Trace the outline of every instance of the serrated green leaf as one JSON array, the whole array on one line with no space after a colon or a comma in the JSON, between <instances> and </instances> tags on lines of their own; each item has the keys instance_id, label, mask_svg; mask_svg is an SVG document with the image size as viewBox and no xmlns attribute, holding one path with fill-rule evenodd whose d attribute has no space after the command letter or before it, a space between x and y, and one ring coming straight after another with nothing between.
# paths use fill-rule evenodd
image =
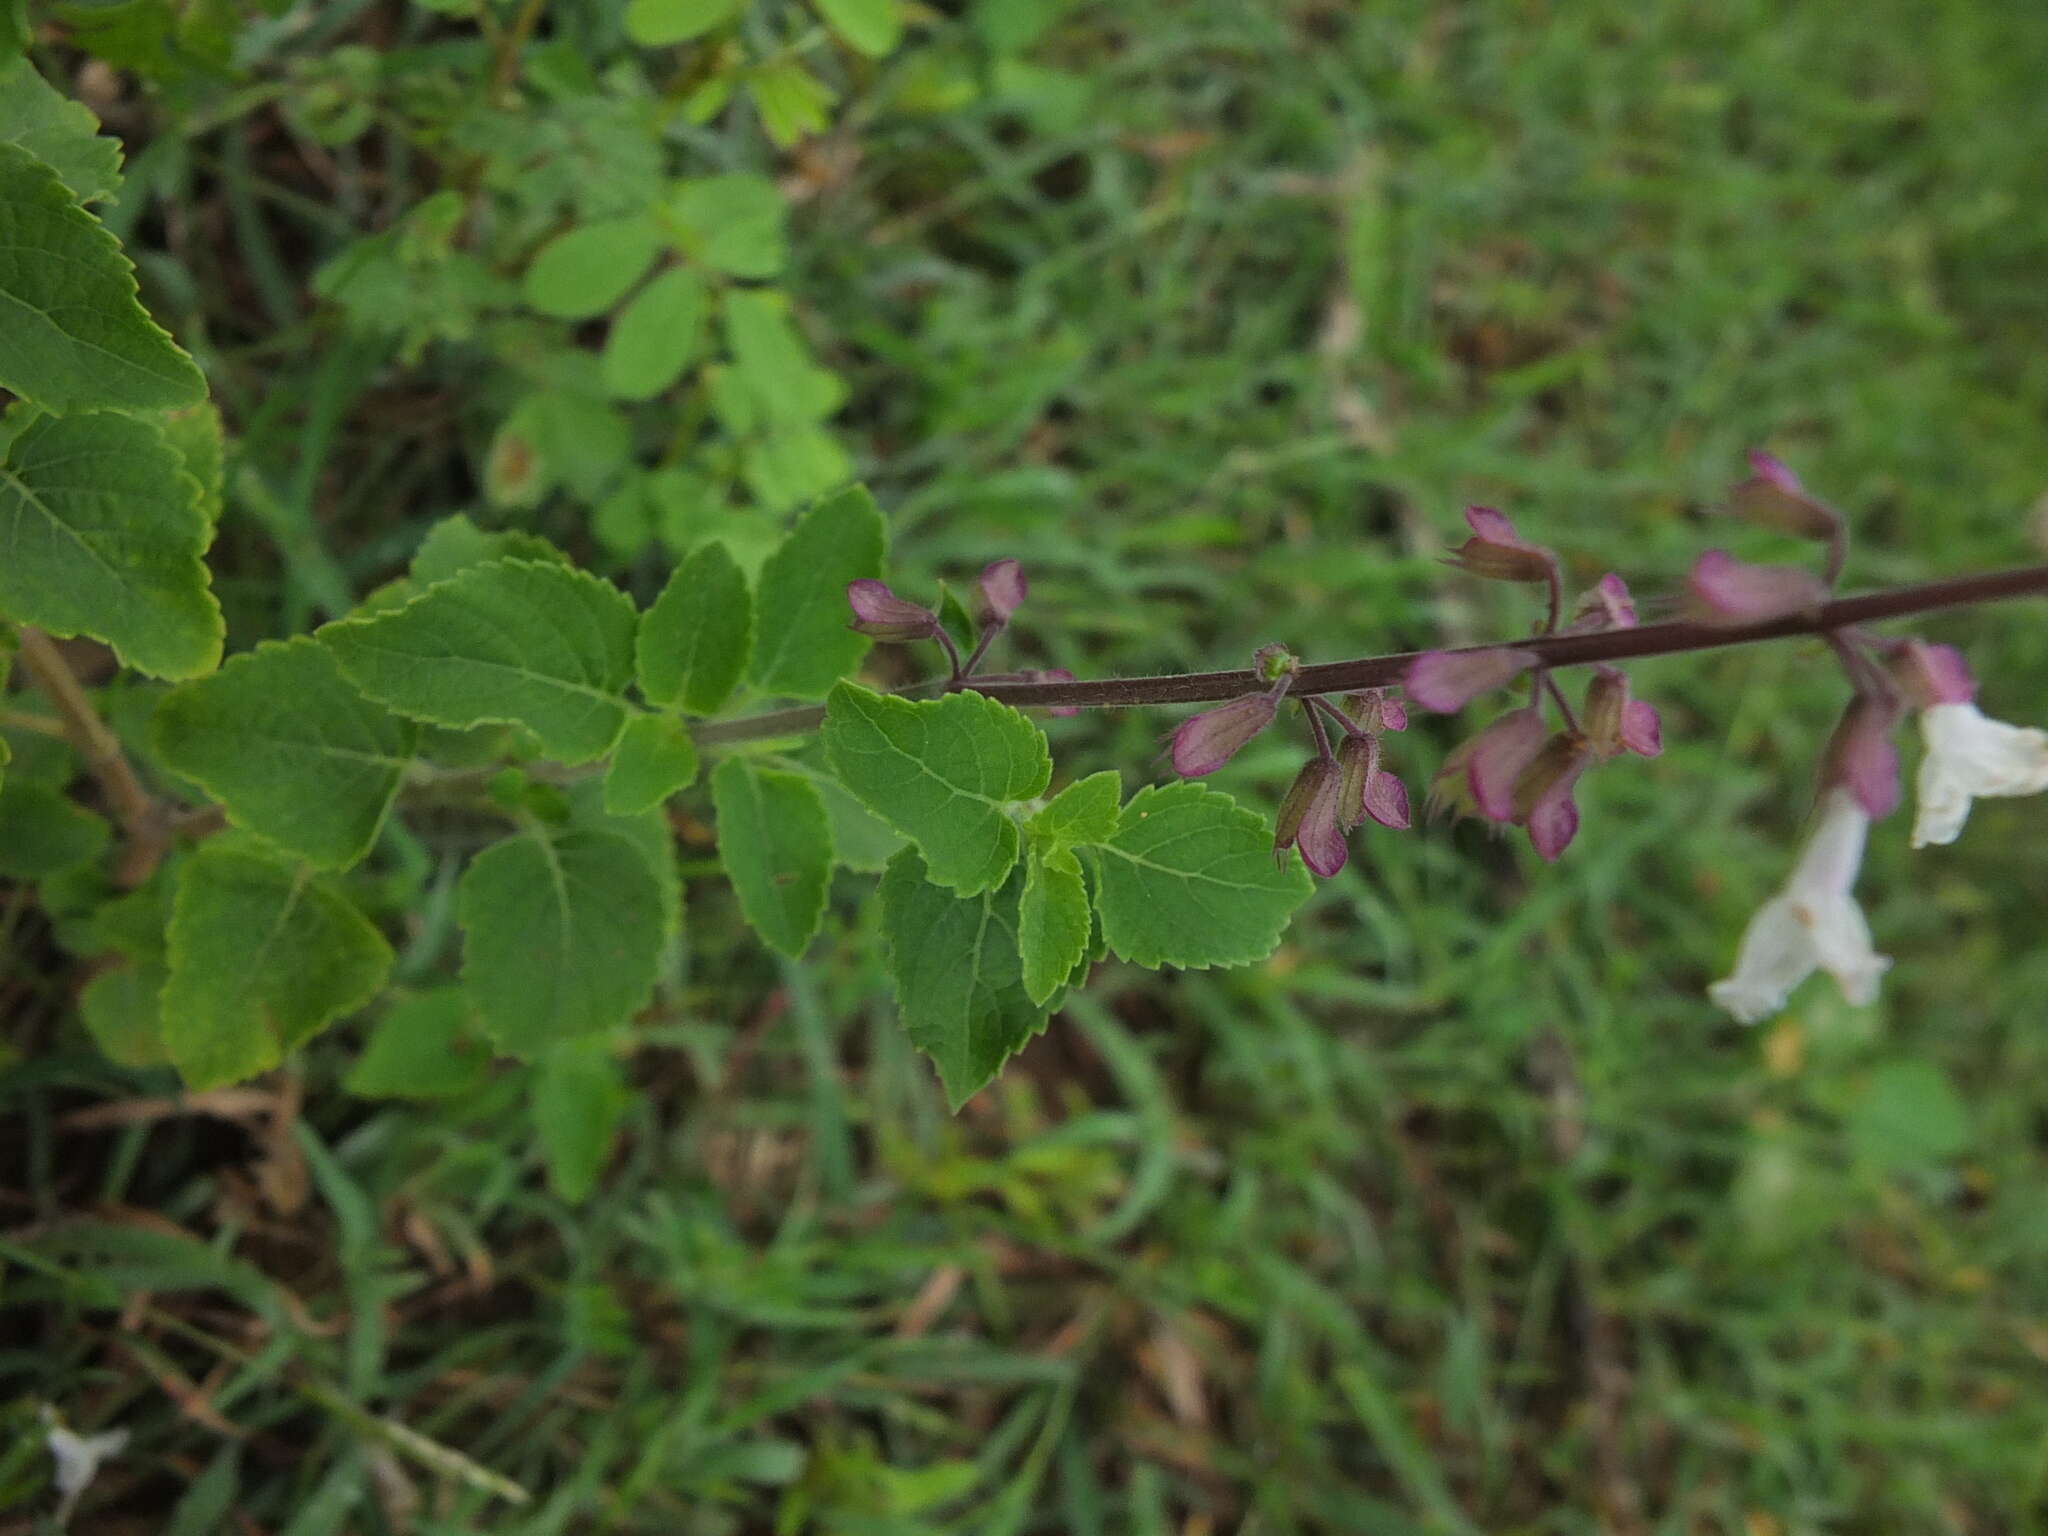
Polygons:
<instances>
[{"instance_id":1,"label":"serrated green leaf","mask_svg":"<svg viewBox=\"0 0 2048 1536\"><path fill-rule=\"evenodd\" d=\"M605 808L614 815L631 816L651 810L695 780L698 769L698 753L686 727L670 717L641 715L630 720L616 743L604 783L603 796Z\"/></svg>"},{"instance_id":2,"label":"serrated green leaf","mask_svg":"<svg viewBox=\"0 0 2048 1536\"><path fill-rule=\"evenodd\" d=\"M1108 946L1124 959L1149 967L1201 968L1247 964L1271 954L1295 909L1308 895L1313 884L1295 856L1277 866L1271 852L1272 833L1266 821L1224 794L1191 782L1142 789L1124 808L1115 834L1098 846L1096 900Z\"/></svg>"},{"instance_id":3,"label":"serrated green leaf","mask_svg":"<svg viewBox=\"0 0 2048 1536\"><path fill-rule=\"evenodd\" d=\"M668 205L680 244L693 258L714 269L744 279L766 279L780 272L788 260L786 236L787 204L771 180L751 173L735 173L678 181Z\"/></svg>"},{"instance_id":4,"label":"serrated green leaf","mask_svg":"<svg viewBox=\"0 0 2048 1536\"><path fill-rule=\"evenodd\" d=\"M751 677L765 692L819 698L858 663L871 642L850 630L845 591L850 581L880 577L886 541L886 522L865 488L853 487L818 504L804 517L762 568L756 598Z\"/></svg>"},{"instance_id":5,"label":"serrated green leaf","mask_svg":"<svg viewBox=\"0 0 2048 1536\"><path fill-rule=\"evenodd\" d=\"M721 542L700 544L677 569L640 622L636 645L639 690L651 703L711 715L724 706L743 673L753 640L754 604L744 573Z\"/></svg>"},{"instance_id":6,"label":"serrated green leaf","mask_svg":"<svg viewBox=\"0 0 2048 1536\"><path fill-rule=\"evenodd\" d=\"M617 833L573 827L565 829L536 828L495 844L474 859L459 885L458 916L465 933L462 980L496 1045L510 1053L532 1059L560 1040L619 1027L645 1002L655 978L665 925L662 892L639 847Z\"/></svg>"},{"instance_id":7,"label":"serrated green leaf","mask_svg":"<svg viewBox=\"0 0 2048 1536\"><path fill-rule=\"evenodd\" d=\"M408 566L409 578L420 587L432 585L471 567L500 559L512 558L569 564L567 556L544 538L519 530L484 530L465 514L457 513L436 523L419 545Z\"/></svg>"},{"instance_id":8,"label":"serrated green leaf","mask_svg":"<svg viewBox=\"0 0 2048 1536\"><path fill-rule=\"evenodd\" d=\"M213 675L181 686L162 699L151 721L152 738L167 767L201 785L223 806L231 822L318 866L337 870L368 854L415 753L419 727L367 699L343 674L330 649L302 635L234 658Z\"/></svg>"},{"instance_id":9,"label":"serrated green leaf","mask_svg":"<svg viewBox=\"0 0 2048 1536\"><path fill-rule=\"evenodd\" d=\"M881 883L882 919L902 1020L912 1043L931 1057L954 1110L992 1079L1006 1060L1044 1027L1046 1013L1033 1003L1023 987L1018 942L1018 900L1024 876L1016 874L1000 889L963 899L929 882L916 851L907 848L892 861Z\"/></svg>"},{"instance_id":10,"label":"serrated green leaf","mask_svg":"<svg viewBox=\"0 0 2048 1536\"><path fill-rule=\"evenodd\" d=\"M14 143L51 167L80 202L87 203L112 196L119 189L122 156L118 140L100 134L98 120L89 109L51 86L26 58L0 62L0 142Z\"/></svg>"},{"instance_id":11,"label":"serrated green leaf","mask_svg":"<svg viewBox=\"0 0 2048 1536\"><path fill-rule=\"evenodd\" d=\"M593 1191L613 1148L618 1127L632 1099L618 1064L602 1042L574 1042L553 1048L537 1063L532 1084L532 1107L551 1187L564 1200L581 1201Z\"/></svg>"},{"instance_id":12,"label":"serrated green leaf","mask_svg":"<svg viewBox=\"0 0 2048 1536\"><path fill-rule=\"evenodd\" d=\"M182 865L168 931L169 971L162 993L164 1039L171 1059L190 1086L201 1089L239 1081L279 1064L285 1053L375 996L394 960L389 946L373 925L335 889L306 871L245 845L215 842L192 855Z\"/></svg>"},{"instance_id":13,"label":"serrated green leaf","mask_svg":"<svg viewBox=\"0 0 2048 1536\"><path fill-rule=\"evenodd\" d=\"M711 785L718 826L719 853L747 921L770 947L792 958L800 956L815 934L823 914L832 865L830 830L823 802L810 780L797 774L758 768L743 758L729 758L712 774Z\"/></svg>"},{"instance_id":14,"label":"serrated green leaf","mask_svg":"<svg viewBox=\"0 0 2048 1536\"><path fill-rule=\"evenodd\" d=\"M907 838L865 808L839 781L821 773L811 778L826 806L835 859L842 867L862 873L879 874L906 844Z\"/></svg>"},{"instance_id":15,"label":"serrated green leaf","mask_svg":"<svg viewBox=\"0 0 2048 1536\"><path fill-rule=\"evenodd\" d=\"M689 268L677 267L658 275L613 319L601 359L606 392L619 399L650 400L674 384L700 352L709 295L703 277Z\"/></svg>"},{"instance_id":16,"label":"serrated green leaf","mask_svg":"<svg viewBox=\"0 0 2048 1536\"><path fill-rule=\"evenodd\" d=\"M812 0L817 9L834 31L859 52L878 58L892 52L900 43L904 28L904 20L899 0Z\"/></svg>"},{"instance_id":17,"label":"serrated green leaf","mask_svg":"<svg viewBox=\"0 0 2048 1536\"><path fill-rule=\"evenodd\" d=\"M16 777L0 783L0 876L18 880L39 880L97 859L109 844L110 830L104 819L78 806L57 789Z\"/></svg>"},{"instance_id":18,"label":"serrated green leaf","mask_svg":"<svg viewBox=\"0 0 2048 1536\"><path fill-rule=\"evenodd\" d=\"M666 46L690 40L725 24L740 13L747 0L629 0L624 19L625 33L632 42L647 47Z\"/></svg>"},{"instance_id":19,"label":"serrated green leaf","mask_svg":"<svg viewBox=\"0 0 2048 1536\"><path fill-rule=\"evenodd\" d=\"M453 1097L469 1092L484 1082L489 1068L489 1049L471 1033L474 1023L468 996L460 987L446 986L399 999L372 1027L363 1053L351 1067L342 1086L359 1097L417 1099Z\"/></svg>"},{"instance_id":20,"label":"serrated green leaf","mask_svg":"<svg viewBox=\"0 0 2048 1536\"><path fill-rule=\"evenodd\" d=\"M118 1065L133 1068L157 1067L170 1061L162 1030L161 991L169 973L159 960L123 963L100 972L80 991L78 1003L81 1018L101 1053Z\"/></svg>"},{"instance_id":21,"label":"serrated green leaf","mask_svg":"<svg viewBox=\"0 0 2048 1536\"><path fill-rule=\"evenodd\" d=\"M224 627L202 557L211 533L199 505L199 488L156 427L129 416L95 413L65 418L39 418L16 436L0 469L0 543L8 552L0 564L0 611L61 636L88 635L109 643L125 664L160 677L182 679L210 672L219 662ZM0 370L9 349L0 345Z\"/></svg>"},{"instance_id":22,"label":"serrated green leaf","mask_svg":"<svg viewBox=\"0 0 2048 1536\"><path fill-rule=\"evenodd\" d=\"M138 301L134 270L112 235L75 200L57 172L17 144L0 142L0 330L7 342L0 350L0 386L56 413L98 408L146 410L192 405L205 397L205 383L195 364L147 314Z\"/></svg>"},{"instance_id":23,"label":"serrated green leaf","mask_svg":"<svg viewBox=\"0 0 2048 1536\"><path fill-rule=\"evenodd\" d=\"M1018 933L1023 987L1032 1004L1043 1007L1059 992L1086 958L1092 918L1080 863L1070 848L1033 846L1028 861L1025 883L1019 899Z\"/></svg>"},{"instance_id":24,"label":"serrated green leaf","mask_svg":"<svg viewBox=\"0 0 2048 1536\"><path fill-rule=\"evenodd\" d=\"M1052 768L1044 734L1022 714L980 694L965 692L921 703L885 695L845 682L829 695L821 739L838 778L865 806L918 844L932 880L968 896L1002 884L1018 857L1021 836L1011 806L1043 792Z\"/></svg>"},{"instance_id":25,"label":"serrated green leaf","mask_svg":"<svg viewBox=\"0 0 2048 1536\"><path fill-rule=\"evenodd\" d=\"M607 312L647 273L661 250L664 238L655 223L643 216L602 220L569 230L542 246L525 272L521 291L528 306L541 314L564 319L584 319Z\"/></svg>"},{"instance_id":26,"label":"serrated green leaf","mask_svg":"<svg viewBox=\"0 0 2048 1536\"><path fill-rule=\"evenodd\" d=\"M318 632L351 680L372 698L403 715L450 727L514 723L534 731L548 755L571 764L593 760L609 750L628 716L620 693L631 675L638 617L629 598L596 576L551 562L505 559L467 568L394 611L330 624Z\"/></svg>"},{"instance_id":27,"label":"serrated green leaf","mask_svg":"<svg viewBox=\"0 0 2048 1536\"><path fill-rule=\"evenodd\" d=\"M178 454L185 470L199 485L199 508L210 535L217 527L223 510L226 443L223 423L218 410L210 401L167 412L157 418L168 445Z\"/></svg>"},{"instance_id":28,"label":"serrated green leaf","mask_svg":"<svg viewBox=\"0 0 2048 1536\"><path fill-rule=\"evenodd\" d=\"M1112 769L1090 775L1067 786L1032 817L1027 826L1033 836L1064 845L1089 845L1105 841L1113 835L1118 825L1121 796L1121 777Z\"/></svg>"}]
</instances>

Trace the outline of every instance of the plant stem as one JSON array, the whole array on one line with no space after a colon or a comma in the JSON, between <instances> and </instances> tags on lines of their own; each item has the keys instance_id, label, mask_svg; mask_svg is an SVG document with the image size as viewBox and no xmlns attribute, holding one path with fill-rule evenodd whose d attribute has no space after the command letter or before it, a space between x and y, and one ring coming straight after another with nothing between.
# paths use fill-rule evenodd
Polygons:
<instances>
[{"instance_id":1,"label":"plant stem","mask_svg":"<svg viewBox=\"0 0 2048 1536\"><path fill-rule=\"evenodd\" d=\"M138 885L147 879L168 846L168 825L164 810L141 783L115 734L103 721L56 644L39 629L24 625L19 632L19 659L32 681L58 712L65 735L102 788L109 807L124 832L128 844L118 877L123 885Z\"/></svg>"},{"instance_id":2,"label":"plant stem","mask_svg":"<svg viewBox=\"0 0 2048 1536\"><path fill-rule=\"evenodd\" d=\"M2048 594L2048 564L1902 586L1831 601L1814 609L1749 624L1719 625L1682 621L1590 633L1561 634L1492 642L1475 650L1506 644L1536 653L1546 669L1620 661L1817 635L1849 626L1901 618L1946 609ZM1002 681L992 677L947 686L969 688L1019 708L1069 706L1106 708L1223 701L1268 687L1251 669L1158 676L1046 682ZM1418 653L1409 652L1305 666L1294 676L1291 698L1398 685ZM701 747L804 734L823 720L822 707L804 706L704 725L693 734Z\"/></svg>"}]
</instances>

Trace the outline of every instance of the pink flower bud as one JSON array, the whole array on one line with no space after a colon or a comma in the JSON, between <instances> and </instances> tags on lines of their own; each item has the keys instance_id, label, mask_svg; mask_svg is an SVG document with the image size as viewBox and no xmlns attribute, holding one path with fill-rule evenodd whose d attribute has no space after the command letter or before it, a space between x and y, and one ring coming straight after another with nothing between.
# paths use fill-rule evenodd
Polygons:
<instances>
[{"instance_id":1,"label":"pink flower bud","mask_svg":"<svg viewBox=\"0 0 2048 1536\"><path fill-rule=\"evenodd\" d=\"M1404 683L1408 697L1425 709L1445 713L1458 711L1479 694L1501 687L1536 664L1540 658L1533 652L1503 646L1422 653L1410 664Z\"/></svg>"},{"instance_id":2,"label":"pink flower bud","mask_svg":"<svg viewBox=\"0 0 2048 1536\"><path fill-rule=\"evenodd\" d=\"M1171 755L1175 770L1184 777L1193 778L1207 775L1222 767L1241 748L1274 721L1281 695L1275 692L1242 695L1183 721L1172 734Z\"/></svg>"},{"instance_id":3,"label":"pink flower bud","mask_svg":"<svg viewBox=\"0 0 2048 1536\"><path fill-rule=\"evenodd\" d=\"M1381 767L1368 779L1365 789L1363 807L1366 815L1382 826L1394 830L1406 830L1411 824L1409 798L1405 784L1398 776Z\"/></svg>"},{"instance_id":4,"label":"pink flower bud","mask_svg":"<svg viewBox=\"0 0 2048 1536\"><path fill-rule=\"evenodd\" d=\"M1583 632L1635 628L1638 622L1635 606L1626 583L1618 574L1608 573L1591 589L1578 599L1570 629L1575 632Z\"/></svg>"},{"instance_id":5,"label":"pink flower bud","mask_svg":"<svg viewBox=\"0 0 2048 1536\"><path fill-rule=\"evenodd\" d=\"M1632 699L1628 677L1616 668L1597 666L1587 688L1582 713L1584 735L1601 758L1611 758L1625 749L1650 758L1661 754L1661 726L1656 709L1643 701Z\"/></svg>"},{"instance_id":6,"label":"pink flower bud","mask_svg":"<svg viewBox=\"0 0 2048 1536\"><path fill-rule=\"evenodd\" d=\"M1899 643L1891 655L1891 671L1914 706L1924 709L1944 704L1973 703L1976 693L1976 683L1964 658L1955 648L1909 638Z\"/></svg>"},{"instance_id":7,"label":"pink flower bud","mask_svg":"<svg viewBox=\"0 0 2048 1536\"><path fill-rule=\"evenodd\" d=\"M1591 743L1581 734L1565 730L1550 738L1524 771L1515 790L1516 820L1526 823L1534 848L1545 861L1555 861L1574 838L1580 822L1574 798L1575 783L1598 756Z\"/></svg>"},{"instance_id":8,"label":"pink flower bud","mask_svg":"<svg viewBox=\"0 0 2048 1536\"><path fill-rule=\"evenodd\" d=\"M1900 797L1899 758L1890 736L1899 711L1893 703L1860 694L1849 704L1829 743L1824 759L1823 789L1845 788L1871 820L1881 819L1895 809Z\"/></svg>"},{"instance_id":9,"label":"pink flower bud","mask_svg":"<svg viewBox=\"0 0 2048 1536\"><path fill-rule=\"evenodd\" d=\"M1645 757L1657 757L1662 753L1660 716L1655 707L1645 701L1631 699L1624 708L1620 738L1622 746L1633 753Z\"/></svg>"},{"instance_id":10,"label":"pink flower bud","mask_svg":"<svg viewBox=\"0 0 2048 1536\"><path fill-rule=\"evenodd\" d=\"M1782 565L1761 565L1739 561L1719 550L1709 550L1698 557L1688 578L1687 607L1695 619L1712 624L1746 624L1818 609L1826 602L1828 591L1820 579L1802 568Z\"/></svg>"},{"instance_id":11,"label":"pink flower bud","mask_svg":"<svg viewBox=\"0 0 2048 1536\"><path fill-rule=\"evenodd\" d=\"M1340 709L1363 731L1370 734L1405 731L1407 724L1407 715L1401 701L1384 688L1373 688L1346 694L1337 701Z\"/></svg>"},{"instance_id":12,"label":"pink flower bud","mask_svg":"<svg viewBox=\"0 0 2048 1536\"><path fill-rule=\"evenodd\" d=\"M989 564L980 575L979 584L984 606L983 621L1005 626L1028 595L1028 583L1019 562L1014 559L1003 559Z\"/></svg>"},{"instance_id":13,"label":"pink flower bud","mask_svg":"<svg viewBox=\"0 0 2048 1536\"><path fill-rule=\"evenodd\" d=\"M1541 713L1532 705L1505 713L1447 755L1431 786L1431 801L1462 811L1474 811L1492 821L1507 822L1514 817L1514 786L1524 769L1542 748L1546 732Z\"/></svg>"},{"instance_id":14,"label":"pink flower bud","mask_svg":"<svg viewBox=\"0 0 2048 1536\"><path fill-rule=\"evenodd\" d=\"M1767 453L1753 450L1748 456L1753 475L1733 488L1730 494L1730 509L1748 521L1786 533L1820 541L1832 540L1841 526L1838 514L1808 493L1798 478L1786 465Z\"/></svg>"},{"instance_id":15,"label":"pink flower bud","mask_svg":"<svg viewBox=\"0 0 2048 1536\"><path fill-rule=\"evenodd\" d=\"M1065 682L1075 682L1074 674L1069 670L1061 668L1051 669L1027 669L1020 674L1023 681L1036 683ZM1046 711L1049 716L1063 718L1077 716L1082 712L1079 706L1049 706Z\"/></svg>"},{"instance_id":16,"label":"pink flower bud","mask_svg":"<svg viewBox=\"0 0 2048 1536\"><path fill-rule=\"evenodd\" d=\"M850 582L845 592L854 617L848 627L862 634L885 641L907 642L934 638L940 631L939 619L931 611L897 597L885 583L871 578Z\"/></svg>"},{"instance_id":17,"label":"pink flower bud","mask_svg":"<svg viewBox=\"0 0 2048 1536\"><path fill-rule=\"evenodd\" d=\"M1310 870L1325 879L1341 871L1349 857L1340 815L1343 774L1335 760L1320 755L1306 763L1284 798L1276 822L1275 855L1280 857L1289 846L1297 847Z\"/></svg>"},{"instance_id":18,"label":"pink flower bud","mask_svg":"<svg viewBox=\"0 0 2048 1536\"><path fill-rule=\"evenodd\" d=\"M1547 582L1558 568L1555 553L1521 538L1505 515L1492 508L1470 505L1464 514L1473 536L1452 553L1452 561L1471 575L1489 579L1523 582Z\"/></svg>"}]
</instances>

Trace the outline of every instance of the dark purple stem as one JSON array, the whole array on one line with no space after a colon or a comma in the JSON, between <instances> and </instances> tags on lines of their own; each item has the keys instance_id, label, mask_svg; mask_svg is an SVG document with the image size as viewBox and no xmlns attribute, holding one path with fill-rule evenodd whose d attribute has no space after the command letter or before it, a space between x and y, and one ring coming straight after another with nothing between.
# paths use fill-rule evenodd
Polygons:
<instances>
[{"instance_id":1,"label":"dark purple stem","mask_svg":"<svg viewBox=\"0 0 2048 1536\"><path fill-rule=\"evenodd\" d=\"M1946 609L2048 594L2048 564L1921 583L1837 599L1810 610L1743 625L1715 625L1683 621L1588 633L1557 634L1506 642L1538 654L1542 665L1553 668L1629 660L1807 636ZM1070 706L1107 708L1222 701L1270 686L1249 669L1142 677L1046 682L1001 682L989 677L970 684L977 691L1019 708ZM1290 693L1297 697L1398 685L1418 653L1410 652L1304 666L1295 675ZM698 726L693 736L703 746L802 734L822 720L822 707L805 706Z\"/></svg>"}]
</instances>

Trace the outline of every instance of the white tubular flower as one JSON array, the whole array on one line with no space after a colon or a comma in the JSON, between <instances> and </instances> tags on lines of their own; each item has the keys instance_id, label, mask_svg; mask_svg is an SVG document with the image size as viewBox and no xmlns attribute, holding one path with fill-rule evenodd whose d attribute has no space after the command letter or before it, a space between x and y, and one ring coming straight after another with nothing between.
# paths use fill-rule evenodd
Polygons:
<instances>
[{"instance_id":1,"label":"white tubular flower","mask_svg":"<svg viewBox=\"0 0 2048 1536\"><path fill-rule=\"evenodd\" d=\"M60 1501L54 1520L59 1529L65 1528L80 1498L96 1476L102 1464L120 1454L129 1441L129 1433L124 1427L82 1437L59 1422L46 1405L42 1413L46 1424L46 1444L54 1462L54 1482Z\"/></svg>"},{"instance_id":2,"label":"white tubular flower","mask_svg":"<svg viewBox=\"0 0 2048 1536\"><path fill-rule=\"evenodd\" d=\"M1880 977L1892 962L1874 952L1868 924L1851 893L1863 853L1870 818L1848 789L1829 790L1817 825L1784 887L1758 910L1744 933L1733 974L1709 987L1710 998L1744 1024L1754 1024L1778 1011L1792 992L1815 968L1827 970L1852 1005L1862 1006L1875 1000Z\"/></svg>"},{"instance_id":3,"label":"white tubular flower","mask_svg":"<svg viewBox=\"0 0 2048 1536\"><path fill-rule=\"evenodd\" d=\"M1967 818L1973 797L2030 795L2048 789L2048 731L2018 727L1984 716L1972 702L1947 702L1928 705L1919 714L1926 749L1916 780L1917 813L1911 840L1913 848L1954 842Z\"/></svg>"}]
</instances>

